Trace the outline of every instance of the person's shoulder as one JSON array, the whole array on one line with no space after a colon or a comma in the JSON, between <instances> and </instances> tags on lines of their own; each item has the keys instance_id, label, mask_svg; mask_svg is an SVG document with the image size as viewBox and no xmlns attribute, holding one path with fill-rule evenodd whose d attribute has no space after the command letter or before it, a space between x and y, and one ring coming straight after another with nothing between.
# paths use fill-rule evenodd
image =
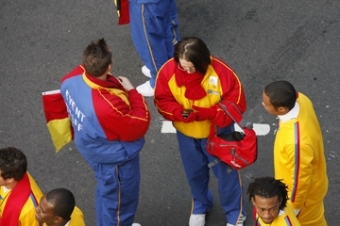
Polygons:
<instances>
[{"instance_id":1,"label":"person's shoulder","mask_svg":"<svg viewBox=\"0 0 340 226\"><path fill-rule=\"evenodd\" d=\"M84 216L81 210L76 206L75 207L71 215L71 218L69 226L85 226L84 217Z\"/></svg>"},{"instance_id":2,"label":"person's shoulder","mask_svg":"<svg viewBox=\"0 0 340 226\"><path fill-rule=\"evenodd\" d=\"M83 74L85 70L83 65L79 65L77 66L67 74L63 77L62 76L61 82L63 82L68 79L72 77L81 75Z\"/></svg>"},{"instance_id":3,"label":"person's shoulder","mask_svg":"<svg viewBox=\"0 0 340 226\"><path fill-rule=\"evenodd\" d=\"M40 188L34 179L30 174L28 171L27 173L29 180L32 192L39 203L40 199L43 195L43 194Z\"/></svg>"},{"instance_id":4,"label":"person's shoulder","mask_svg":"<svg viewBox=\"0 0 340 226\"><path fill-rule=\"evenodd\" d=\"M234 72L234 71L226 62L219 58L215 56L211 56L211 63L212 67L216 70L225 70L229 71Z\"/></svg>"}]
</instances>

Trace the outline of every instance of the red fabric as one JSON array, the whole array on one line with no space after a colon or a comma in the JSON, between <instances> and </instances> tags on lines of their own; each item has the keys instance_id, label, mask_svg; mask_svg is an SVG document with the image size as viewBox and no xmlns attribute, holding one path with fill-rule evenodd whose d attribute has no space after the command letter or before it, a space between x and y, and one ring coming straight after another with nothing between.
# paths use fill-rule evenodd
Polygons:
<instances>
[{"instance_id":1,"label":"red fabric","mask_svg":"<svg viewBox=\"0 0 340 226\"><path fill-rule=\"evenodd\" d=\"M52 120L68 118L67 108L63 98L60 92L60 90L58 93L42 95L43 107L45 115L46 121L47 123Z\"/></svg>"},{"instance_id":2,"label":"red fabric","mask_svg":"<svg viewBox=\"0 0 340 226\"><path fill-rule=\"evenodd\" d=\"M176 82L179 87L185 86L186 90L185 93L185 97L191 100L197 100L201 99L206 96L206 92L201 85L201 83L204 77L205 76L197 72L190 74L177 68L175 72L175 76Z\"/></svg>"},{"instance_id":3,"label":"red fabric","mask_svg":"<svg viewBox=\"0 0 340 226\"><path fill-rule=\"evenodd\" d=\"M197 111L197 121L211 120L212 119L216 116L217 112L217 107L215 106L213 106L209 108L204 108L193 105L193 109Z\"/></svg>"},{"instance_id":4,"label":"red fabric","mask_svg":"<svg viewBox=\"0 0 340 226\"><path fill-rule=\"evenodd\" d=\"M239 111L243 114L246 110L246 101L244 91L238 80L236 80L234 76L219 76L223 92L220 103L226 106L231 102L237 105ZM236 75L234 71L224 62L214 56L212 60L212 65L216 71L218 75L228 74L230 75L231 73ZM230 117L226 117L225 113L220 107L217 111L216 117L211 122L220 127L225 127L234 122ZM218 67L219 64L225 67Z\"/></svg>"},{"instance_id":5,"label":"red fabric","mask_svg":"<svg viewBox=\"0 0 340 226\"><path fill-rule=\"evenodd\" d=\"M130 22L129 11L129 5L128 0L116 0L120 2L120 10L117 9L118 13L119 11L119 16L118 25L122 25L131 23Z\"/></svg>"},{"instance_id":6,"label":"red fabric","mask_svg":"<svg viewBox=\"0 0 340 226\"><path fill-rule=\"evenodd\" d=\"M119 95L113 93L105 89L92 89L92 101L98 120L106 135L108 140L134 141L144 136L148 129L151 118L151 116L146 103L142 95L137 92L136 89L132 89L127 93L122 90ZM129 104L122 100L124 96L128 99Z\"/></svg>"},{"instance_id":7,"label":"red fabric","mask_svg":"<svg viewBox=\"0 0 340 226\"><path fill-rule=\"evenodd\" d=\"M29 180L27 174L25 174L23 178L19 181L18 182L12 190L7 199L8 199L1 218L0 219L0 226L18 226L19 224L19 219L21 212L21 211L30 195L31 191Z\"/></svg>"},{"instance_id":8,"label":"red fabric","mask_svg":"<svg viewBox=\"0 0 340 226\"><path fill-rule=\"evenodd\" d=\"M60 91L58 93L48 94L44 94L42 95L43 109L46 121L48 123L52 120L64 119L69 118L66 105ZM74 137L74 132L71 122L70 124L69 130L71 133L71 138L73 141ZM54 144L56 148L57 151L61 150ZM50 132L50 134L52 137L55 135Z\"/></svg>"},{"instance_id":9,"label":"red fabric","mask_svg":"<svg viewBox=\"0 0 340 226\"><path fill-rule=\"evenodd\" d=\"M256 214L256 209L257 208L253 207L253 217L255 224L255 226L259 226L258 225Z\"/></svg>"}]
</instances>

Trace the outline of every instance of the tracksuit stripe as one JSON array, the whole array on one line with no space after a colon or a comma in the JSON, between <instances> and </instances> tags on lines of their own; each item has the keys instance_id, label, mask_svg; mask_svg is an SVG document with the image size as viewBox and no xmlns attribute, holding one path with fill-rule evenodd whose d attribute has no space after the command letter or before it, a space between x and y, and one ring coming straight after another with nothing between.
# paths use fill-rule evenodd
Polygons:
<instances>
[{"instance_id":1,"label":"tracksuit stripe","mask_svg":"<svg viewBox=\"0 0 340 226\"><path fill-rule=\"evenodd\" d=\"M300 166L300 133L299 122L296 122L294 125L294 136L295 142L294 140L295 146L295 154L294 179L292 191L291 198L290 198L292 202L294 202L296 197L296 193L298 188L298 182Z\"/></svg>"}]
</instances>

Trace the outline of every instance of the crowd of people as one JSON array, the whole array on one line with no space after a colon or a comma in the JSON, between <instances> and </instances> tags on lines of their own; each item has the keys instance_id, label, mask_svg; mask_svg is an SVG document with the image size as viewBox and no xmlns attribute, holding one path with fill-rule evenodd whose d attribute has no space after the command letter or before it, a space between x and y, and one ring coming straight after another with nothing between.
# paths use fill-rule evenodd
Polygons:
<instances>
[{"instance_id":1,"label":"crowd of people","mask_svg":"<svg viewBox=\"0 0 340 226\"><path fill-rule=\"evenodd\" d=\"M138 205L140 182L140 155L151 120L151 115L144 97L153 97L155 106L160 114L167 120L171 121L176 130L177 141L186 177L191 190L192 208L188 221L189 226L204 226L206 222L206 215L213 205L213 195L208 186L210 177L210 168L208 164L216 159L205 150L211 125L217 126L219 135L232 132L234 128L233 120L219 107L218 103L234 102L242 114L247 110L246 96L240 80L233 69L222 60L211 54L204 41L196 37L186 37L181 40L178 31L177 12L175 0L151 0L147 1L129 0L129 7L132 39L138 53L145 65L141 70L150 80L135 88L127 77L112 76L112 51L103 38L91 42L84 50L82 63L62 78L60 91L65 103L68 115L72 119L74 142L78 150L93 170L97 184L95 194L96 226L141 226L133 221ZM245 201L240 170L236 170L221 161L211 168L218 181L219 199L224 211L227 226L243 226L246 219L253 215L255 225L288 226L326 226L323 203L328 187L322 132L311 101L306 95L296 91L293 85L287 81L275 81L264 87L262 95L262 106L271 114L279 118L279 127L273 147L274 169L274 177L259 177L249 184L247 193L254 208L253 214L247 213L244 207ZM76 205L72 192L64 188L53 189L44 195L27 170L27 161L23 152L14 147L0 148L0 225L12 226L39 225L85 225L83 213Z\"/></svg>"}]
</instances>

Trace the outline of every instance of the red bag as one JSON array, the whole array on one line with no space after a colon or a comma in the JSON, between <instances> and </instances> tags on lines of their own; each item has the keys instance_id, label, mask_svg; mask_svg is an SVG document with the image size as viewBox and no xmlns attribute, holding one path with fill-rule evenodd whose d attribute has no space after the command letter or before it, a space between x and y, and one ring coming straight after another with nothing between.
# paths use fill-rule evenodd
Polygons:
<instances>
[{"instance_id":1,"label":"red bag","mask_svg":"<svg viewBox=\"0 0 340 226\"><path fill-rule=\"evenodd\" d=\"M234 131L228 134L216 135L217 128L216 124L211 126L210 134L207 143L207 150L210 155L217 157L221 161L227 164L234 169L242 169L252 164L256 161L257 157L257 137L255 132L252 128L244 127L239 124L242 119L242 115L238 108L235 104L230 102L227 106L220 104L219 105L230 117L244 132L240 132Z\"/></svg>"}]
</instances>

